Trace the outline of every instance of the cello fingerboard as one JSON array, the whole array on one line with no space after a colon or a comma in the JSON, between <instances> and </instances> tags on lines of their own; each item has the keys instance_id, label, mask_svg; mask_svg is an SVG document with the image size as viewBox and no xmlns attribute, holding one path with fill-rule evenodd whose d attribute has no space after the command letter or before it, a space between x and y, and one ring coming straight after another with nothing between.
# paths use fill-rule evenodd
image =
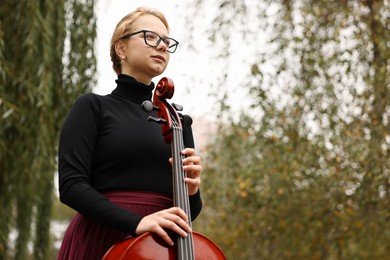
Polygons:
<instances>
[{"instance_id":1,"label":"cello fingerboard","mask_svg":"<svg viewBox=\"0 0 390 260\"><path fill-rule=\"evenodd\" d=\"M183 162L184 156L181 152L184 148L183 136L182 129L174 123L172 127L173 133L173 141L171 145L173 160L173 193L174 205L181 208L187 215L189 219L189 224L191 227L191 216L189 200L188 189L187 185L184 180L186 174L183 168ZM179 260L195 260L193 237L192 233L189 233L187 237L177 236L177 251Z\"/></svg>"}]
</instances>

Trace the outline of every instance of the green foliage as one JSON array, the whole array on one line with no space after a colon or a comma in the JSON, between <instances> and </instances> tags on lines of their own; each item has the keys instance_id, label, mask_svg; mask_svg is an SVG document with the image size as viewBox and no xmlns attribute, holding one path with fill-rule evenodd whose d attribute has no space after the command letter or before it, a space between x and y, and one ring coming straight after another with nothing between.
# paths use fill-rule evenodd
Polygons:
<instances>
[{"instance_id":1,"label":"green foliage","mask_svg":"<svg viewBox=\"0 0 390 260\"><path fill-rule=\"evenodd\" d=\"M251 72L245 85L253 103L242 114L239 120L231 120L222 124L208 150L202 189L206 207L197 223L197 228L216 240L230 259L385 259L390 251L390 224L389 220L390 192L390 138L389 134L390 112L390 29L390 2L377 0L355 1L296 0L292 1L222 1L217 2L218 9L212 29L211 39L215 42L231 42L238 34L255 43L267 38L267 48L257 49L256 60L251 66ZM228 59L232 50L224 47L222 57ZM230 112L225 105L220 105L222 115ZM228 73L220 77L230 80ZM198 7L206 1L197 1Z\"/></svg>"},{"instance_id":2,"label":"green foliage","mask_svg":"<svg viewBox=\"0 0 390 260\"><path fill-rule=\"evenodd\" d=\"M65 116L75 98L93 86L96 67L94 56L94 40L96 36L96 26L94 16L94 1L2 1L0 13L0 127L0 196L0 259L11 257L15 259L26 259L29 255L27 243L33 240L33 259L47 259L51 243L50 238L50 229L54 175L56 168L56 149L59 131ZM16 230L17 236L14 247L9 240L9 233Z\"/></svg>"}]
</instances>

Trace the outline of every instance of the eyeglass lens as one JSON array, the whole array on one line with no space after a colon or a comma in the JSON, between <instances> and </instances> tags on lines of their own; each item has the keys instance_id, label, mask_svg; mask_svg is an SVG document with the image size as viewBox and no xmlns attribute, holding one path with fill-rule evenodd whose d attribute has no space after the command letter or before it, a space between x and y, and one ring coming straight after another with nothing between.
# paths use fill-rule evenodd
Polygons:
<instances>
[{"instance_id":1,"label":"eyeglass lens","mask_svg":"<svg viewBox=\"0 0 390 260\"><path fill-rule=\"evenodd\" d=\"M157 47L160 43L161 39L168 48L167 52L175 52L178 44L174 39L170 38L163 38L156 33L154 32L148 31L144 31L144 35L145 41L148 45L155 47Z\"/></svg>"}]
</instances>

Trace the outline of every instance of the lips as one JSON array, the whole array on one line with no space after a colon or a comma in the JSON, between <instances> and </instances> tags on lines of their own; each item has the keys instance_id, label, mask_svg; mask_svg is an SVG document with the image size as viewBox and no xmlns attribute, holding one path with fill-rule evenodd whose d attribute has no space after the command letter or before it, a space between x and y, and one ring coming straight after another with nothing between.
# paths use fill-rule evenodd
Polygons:
<instances>
[{"instance_id":1,"label":"lips","mask_svg":"<svg viewBox=\"0 0 390 260\"><path fill-rule=\"evenodd\" d=\"M158 59L164 62L166 61L164 57L161 55L153 55L152 58Z\"/></svg>"}]
</instances>

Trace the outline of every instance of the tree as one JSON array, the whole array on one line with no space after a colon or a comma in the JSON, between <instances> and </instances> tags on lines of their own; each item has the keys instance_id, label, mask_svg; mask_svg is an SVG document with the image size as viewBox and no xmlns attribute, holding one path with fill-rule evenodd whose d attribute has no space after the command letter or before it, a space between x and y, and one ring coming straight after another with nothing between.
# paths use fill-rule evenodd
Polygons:
<instances>
[{"instance_id":1,"label":"tree","mask_svg":"<svg viewBox=\"0 0 390 260\"><path fill-rule=\"evenodd\" d=\"M56 152L59 130L66 114L75 98L93 86L96 63L94 52L94 42L96 35L96 23L94 15L94 0L75 1L57 0L55 1L2 1L0 13L0 130L0 145L0 259L11 257L15 259L27 259L30 253L27 244L33 241L33 259L47 259L50 246L50 222L53 193L53 181L56 168ZM16 232L17 236L14 247L9 239L11 232Z\"/></svg>"},{"instance_id":2,"label":"tree","mask_svg":"<svg viewBox=\"0 0 390 260\"><path fill-rule=\"evenodd\" d=\"M390 29L390 3L384 0L344 1L307 0L261 1L239 1L221 0L216 3L216 12L209 35L213 45L222 47L219 58L228 60L237 49L232 48L239 34L242 38L241 45L243 49L253 43L260 44L265 38L266 48L257 48L251 57L258 57L251 63L251 74L243 85L250 95L251 105L241 112L239 120L224 115L231 113L227 104L229 93L220 93L221 118L228 119L222 123L213 143L209 146L202 190L207 204L197 226L216 239L231 259L273 259L277 258L344 259L385 258L390 251L389 213L390 199L390 152L389 124L390 120ZM200 12L206 1L198 0L196 12ZM228 82L231 75L222 73L220 77ZM188 17L201 17L198 13ZM194 18L193 25L199 21Z\"/></svg>"}]
</instances>

